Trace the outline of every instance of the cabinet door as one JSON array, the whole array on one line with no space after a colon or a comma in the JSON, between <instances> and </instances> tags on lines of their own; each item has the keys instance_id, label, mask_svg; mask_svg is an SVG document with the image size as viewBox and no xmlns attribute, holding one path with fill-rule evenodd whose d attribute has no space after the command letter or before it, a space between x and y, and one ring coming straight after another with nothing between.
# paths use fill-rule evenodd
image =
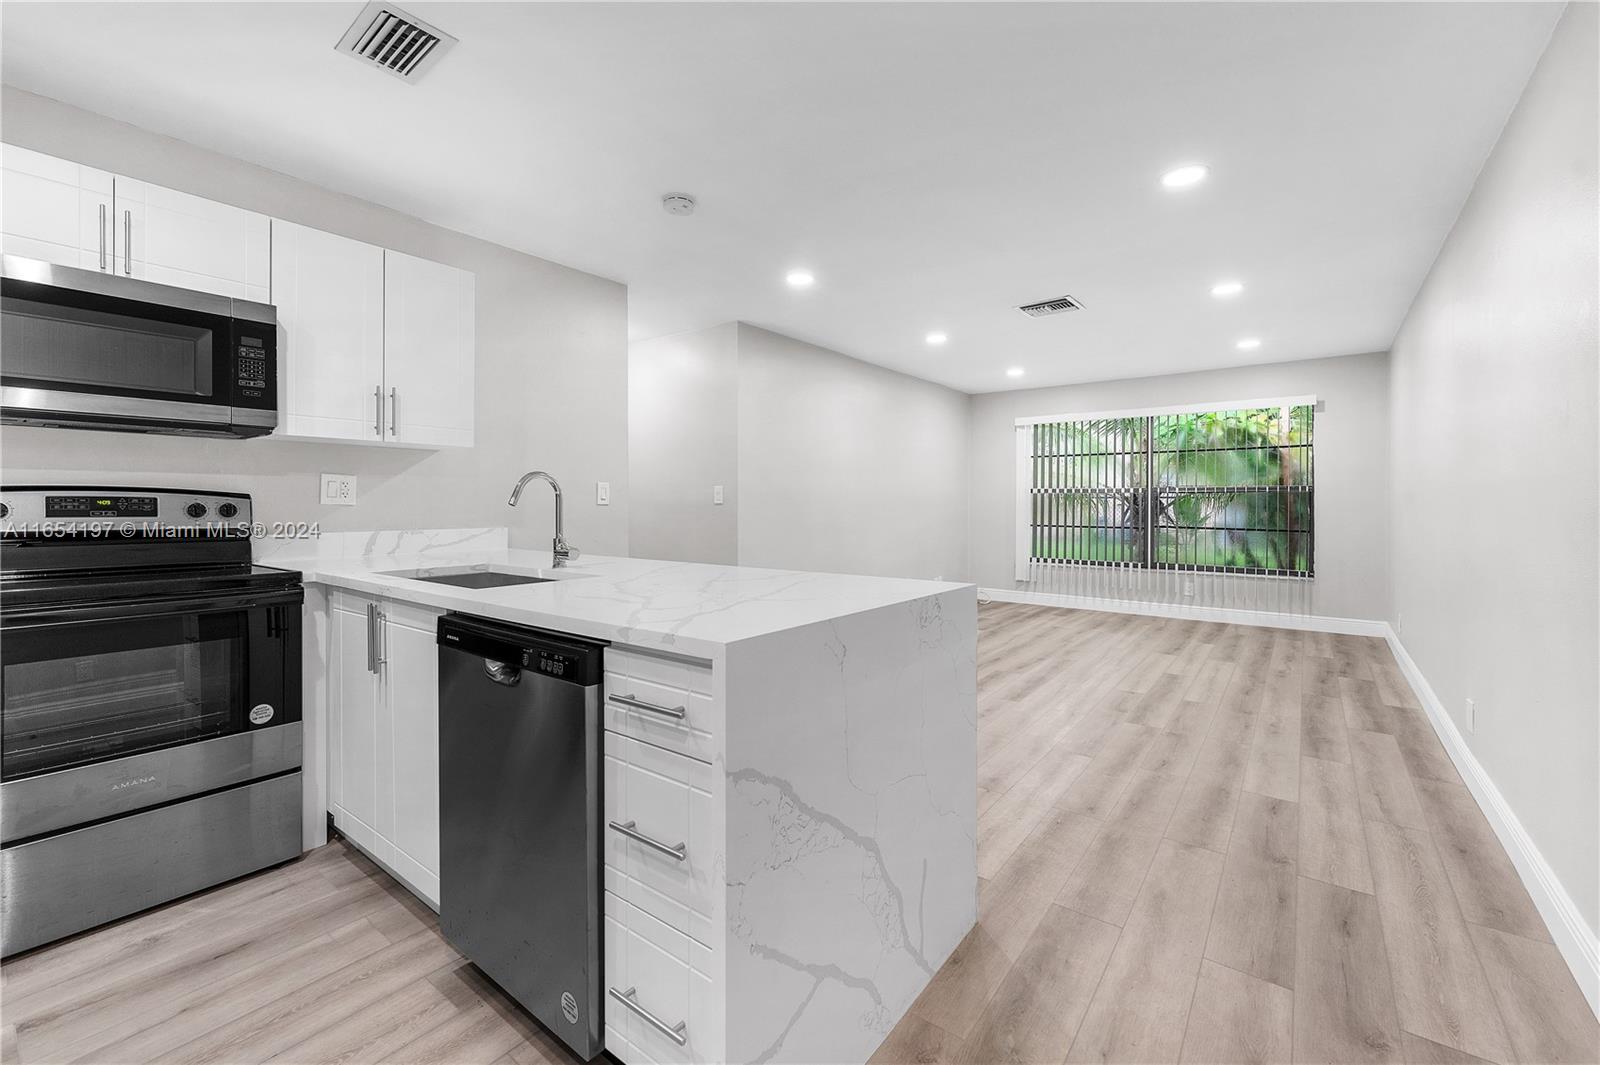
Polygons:
<instances>
[{"instance_id":1,"label":"cabinet door","mask_svg":"<svg viewBox=\"0 0 1600 1065\"><path fill-rule=\"evenodd\" d=\"M109 271L111 267L112 174L27 149L6 145L0 146L0 227L0 251L74 268Z\"/></svg>"},{"instance_id":2,"label":"cabinet door","mask_svg":"<svg viewBox=\"0 0 1600 1065\"><path fill-rule=\"evenodd\" d=\"M388 609L385 637L385 684L392 731L393 826L391 832L396 871L437 906L440 851L438 653L435 635L437 612L398 603Z\"/></svg>"},{"instance_id":3,"label":"cabinet door","mask_svg":"<svg viewBox=\"0 0 1600 1065\"><path fill-rule=\"evenodd\" d=\"M280 399L280 435L373 441L382 439L383 327L384 251L379 247L276 219L271 222L272 245L271 288L277 310Z\"/></svg>"},{"instance_id":4,"label":"cabinet door","mask_svg":"<svg viewBox=\"0 0 1600 1065\"><path fill-rule=\"evenodd\" d=\"M329 707L329 800L334 809L336 824L343 833L370 852L378 848L379 798L378 780L379 676L369 668L369 614L365 611L334 605L330 606Z\"/></svg>"},{"instance_id":5,"label":"cabinet door","mask_svg":"<svg viewBox=\"0 0 1600 1065\"><path fill-rule=\"evenodd\" d=\"M472 446L474 433L475 363L474 276L468 272L393 251L385 251L385 382L389 400L388 429L391 437L399 443L438 446Z\"/></svg>"},{"instance_id":6,"label":"cabinet door","mask_svg":"<svg viewBox=\"0 0 1600 1065\"><path fill-rule=\"evenodd\" d=\"M115 180L113 241L117 271L149 281L265 303L270 301L270 223L266 216L201 197L119 176Z\"/></svg>"}]
</instances>

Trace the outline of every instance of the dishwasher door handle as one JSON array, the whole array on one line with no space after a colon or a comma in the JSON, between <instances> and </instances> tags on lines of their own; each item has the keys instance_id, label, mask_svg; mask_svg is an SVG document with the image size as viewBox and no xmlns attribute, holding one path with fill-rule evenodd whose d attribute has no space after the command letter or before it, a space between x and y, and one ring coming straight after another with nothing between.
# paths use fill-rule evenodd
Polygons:
<instances>
[{"instance_id":1,"label":"dishwasher door handle","mask_svg":"<svg viewBox=\"0 0 1600 1065\"><path fill-rule=\"evenodd\" d=\"M686 843L682 842L675 845L668 845L637 830L636 821L630 820L624 823L609 821L609 827L614 831L679 861L686 861Z\"/></svg>"},{"instance_id":2,"label":"dishwasher door handle","mask_svg":"<svg viewBox=\"0 0 1600 1065\"><path fill-rule=\"evenodd\" d=\"M614 986L608 990L610 995L679 1046L685 1046L687 1042L686 1031L686 1021L681 1021L675 1025L669 1025L637 1002L636 987L630 987L625 991L618 991Z\"/></svg>"}]
</instances>

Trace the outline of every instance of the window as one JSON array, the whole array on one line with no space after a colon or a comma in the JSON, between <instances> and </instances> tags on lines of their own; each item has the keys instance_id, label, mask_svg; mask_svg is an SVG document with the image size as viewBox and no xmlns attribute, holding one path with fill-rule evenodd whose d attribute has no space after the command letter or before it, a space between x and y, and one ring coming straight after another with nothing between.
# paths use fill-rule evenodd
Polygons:
<instances>
[{"instance_id":1,"label":"window","mask_svg":"<svg viewBox=\"0 0 1600 1065\"><path fill-rule=\"evenodd\" d=\"M1310 578L1313 571L1313 403L1299 400L1226 409L1033 420L1018 425L1020 485L1018 577L1035 565L1113 566Z\"/></svg>"}]
</instances>

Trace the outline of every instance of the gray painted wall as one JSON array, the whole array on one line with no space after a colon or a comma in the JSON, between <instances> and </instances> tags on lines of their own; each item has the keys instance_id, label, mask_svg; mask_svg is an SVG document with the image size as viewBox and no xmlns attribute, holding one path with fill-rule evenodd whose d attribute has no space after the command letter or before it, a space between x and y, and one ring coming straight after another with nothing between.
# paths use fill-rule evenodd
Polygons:
<instances>
[{"instance_id":1,"label":"gray painted wall","mask_svg":"<svg viewBox=\"0 0 1600 1065\"><path fill-rule=\"evenodd\" d=\"M510 487L521 471L542 466L562 481L568 495L566 521L569 538L586 552L628 554L627 289L616 283L440 228L380 207L8 86L0 90L0 121L8 142L467 269L476 273L477 390L476 447L433 452L275 440L201 441L172 437L13 427L0 430L6 482L108 483L243 490L253 494L262 521L317 521L327 530L511 525L514 547L547 547L553 518L552 493L534 489L515 511L504 506ZM318 501L319 472L351 473L358 477L358 503L352 507L323 506ZM612 505L596 507L594 481L610 481Z\"/></svg>"},{"instance_id":2,"label":"gray painted wall","mask_svg":"<svg viewBox=\"0 0 1600 1065\"><path fill-rule=\"evenodd\" d=\"M968 396L750 325L739 323L739 556L741 564L889 576L965 579L967 558L967 494Z\"/></svg>"},{"instance_id":3,"label":"gray painted wall","mask_svg":"<svg viewBox=\"0 0 1600 1065\"><path fill-rule=\"evenodd\" d=\"M1378 353L1060 387L978 395L972 398L971 535L973 577L980 586L997 588L1030 587L1034 590L1136 601L1380 620L1387 616L1388 357ZM1014 420L1021 417L1147 409L1154 407L1275 398L1311 394L1326 404L1315 420L1315 578L1314 582L1197 575L1112 574L1076 569L1035 587L1014 580L1016 461ZM1195 594L1184 594L1190 581Z\"/></svg>"},{"instance_id":4,"label":"gray painted wall","mask_svg":"<svg viewBox=\"0 0 1600 1065\"><path fill-rule=\"evenodd\" d=\"M966 395L739 322L632 344L630 359L634 554L641 556L877 575L961 579L967 574L966 470L968 403ZM712 505L711 485L726 484L724 506Z\"/></svg>"},{"instance_id":5,"label":"gray painted wall","mask_svg":"<svg viewBox=\"0 0 1600 1065\"><path fill-rule=\"evenodd\" d=\"M714 328L632 343L629 353L629 479L634 494L630 511L630 546L637 557L736 565L738 558L738 336L734 322ZM713 485L724 486L724 503L717 506L713 500Z\"/></svg>"},{"instance_id":6,"label":"gray painted wall","mask_svg":"<svg viewBox=\"0 0 1600 1065\"><path fill-rule=\"evenodd\" d=\"M1482 764L1594 930L1600 920L1600 689L1595 669L1600 633L1596 594L1600 457L1597 399L1600 190L1596 190L1599 7L1591 3L1570 4L1392 347L1394 621L1403 642ZM1476 734L1467 732L1466 699L1478 704Z\"/></svg>"}]
</instances>

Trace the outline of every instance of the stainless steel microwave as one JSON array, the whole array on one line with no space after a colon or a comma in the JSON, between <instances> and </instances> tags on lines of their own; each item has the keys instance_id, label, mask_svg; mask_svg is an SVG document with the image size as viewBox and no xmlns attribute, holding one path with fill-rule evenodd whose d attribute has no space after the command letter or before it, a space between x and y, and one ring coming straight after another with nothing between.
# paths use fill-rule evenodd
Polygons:
<instances>
[{"instance_id":1,"label":"stainless steel microwave","mask_svg":"<svg viewBox=\"0 0 1600 1065\"><path fill-rule=\"evenodd\" d=\"M0 422L15 424L219 437L252 437L271 433L277 424L276 312L272 306L10 255L0 256Z\"/></svg>"}]
</instances>

